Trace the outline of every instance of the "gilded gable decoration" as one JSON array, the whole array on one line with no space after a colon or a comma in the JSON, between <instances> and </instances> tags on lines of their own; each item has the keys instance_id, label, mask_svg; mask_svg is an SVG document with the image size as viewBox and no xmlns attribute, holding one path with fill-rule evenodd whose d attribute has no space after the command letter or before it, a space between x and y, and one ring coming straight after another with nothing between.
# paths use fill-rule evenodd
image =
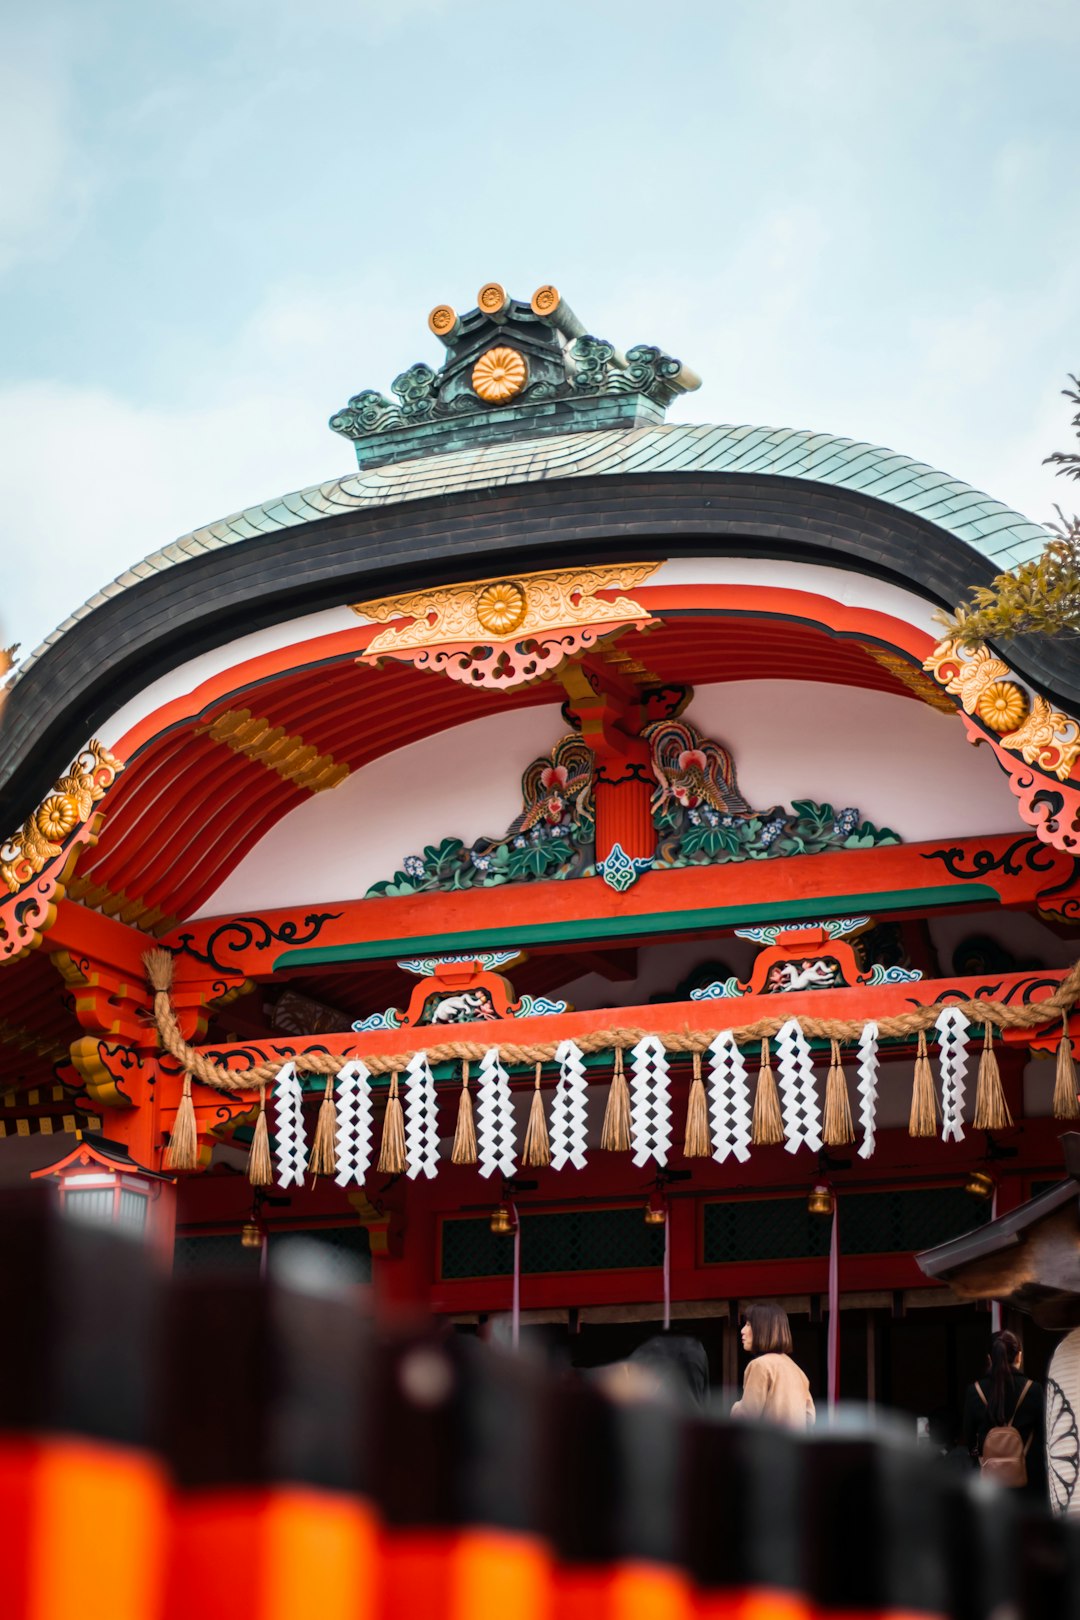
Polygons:
<instances>
[{"instance_id":1,"label":"gilded gable decoration","mask_svg":"<svg viewBox=\"0 0 1080 1620\"><path fill-rule=\"evenodd\" d=\"M377 633L357 662L376 665L387 657L447 676L466 685L507 690L553 673L567 660L628 629L642 630L656 622L638 602L621 593L645 582L660 565L654 561L541 572L422 591L354 604L355 613L388 627Z\"/></svg>"}]
</instances>

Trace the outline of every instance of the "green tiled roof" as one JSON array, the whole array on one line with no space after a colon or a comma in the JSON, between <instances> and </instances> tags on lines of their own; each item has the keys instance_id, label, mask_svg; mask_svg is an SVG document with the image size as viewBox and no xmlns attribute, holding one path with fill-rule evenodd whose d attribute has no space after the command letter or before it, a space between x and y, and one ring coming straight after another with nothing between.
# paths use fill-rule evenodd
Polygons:
<instances>
[{"instance_id":1,"label":"green tiled roof","mask_svg":"<svg viewBox=\"0 0 1080 1620\"><path fill-rule=\"evenodd\" d=\"M1037 555L1049 537L1046 529L943 472L881 447L820 433L759 427L667 424L644 428L590 431L490 445L381 466L274 499L193 531L140 562L104 588L53 633L20 667L20 675L54 642L103 602L142 579L200 554L346 512L478 489L544 480L632 473L733 473L795 478L855 491L916 514L966 543L1001 571Z\"/></svg>"}]
</instances>

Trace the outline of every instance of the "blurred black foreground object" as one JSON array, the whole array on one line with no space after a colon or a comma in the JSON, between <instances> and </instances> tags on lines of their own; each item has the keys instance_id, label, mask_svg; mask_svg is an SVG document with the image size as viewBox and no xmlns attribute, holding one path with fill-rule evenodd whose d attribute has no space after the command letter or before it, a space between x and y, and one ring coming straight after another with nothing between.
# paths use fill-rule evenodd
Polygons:
<instances>
[{"instance_id":1,"label":"blurred black foreground object","mask_svg":"<svg viewBox=\"0 0 1080 1620\"><path fill-rule=\"evenodd\" d=\"M618 1398L439 1328L401 1338L378 1333L351 1294L324 1281L318 1265L282 1281L170 1279L132 1240L60 1217L45 1192L0 1199L0 1521L6 1530L0 1613L6 1618L108 1615L113 1620L264 1616L529 1617L750 1617L761 1620L923 1615L985 1620L1080 1620L1080 1531L891 1438L823 1429L806 1438L763 1426L712 1420L652 1400Z\"/></svg>"}]
</instances>

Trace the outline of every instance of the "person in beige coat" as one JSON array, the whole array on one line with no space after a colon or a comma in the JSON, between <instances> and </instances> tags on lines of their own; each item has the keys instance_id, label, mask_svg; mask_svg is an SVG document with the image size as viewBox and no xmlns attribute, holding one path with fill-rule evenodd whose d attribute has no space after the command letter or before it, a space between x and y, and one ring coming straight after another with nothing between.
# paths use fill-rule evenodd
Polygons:
<instances>
[{"instance_id":1,"label":"person in beige coat","mask_svg":"<svg viewBox=\"0 0 1080 1620\"><path fill-rule=\"evenodd\" d=\"M789 1320L785 1311L775 1303L758 1303L747 1307L742 1321L741 1340L743 1347L752 1357L745 1373L742 1398L732 1406L731 1416L740 1419L761 1419L802 1431L814 1425L816 1413L807 1378L791 1357L792 1339Z\"/></svg>"}]
</instances>

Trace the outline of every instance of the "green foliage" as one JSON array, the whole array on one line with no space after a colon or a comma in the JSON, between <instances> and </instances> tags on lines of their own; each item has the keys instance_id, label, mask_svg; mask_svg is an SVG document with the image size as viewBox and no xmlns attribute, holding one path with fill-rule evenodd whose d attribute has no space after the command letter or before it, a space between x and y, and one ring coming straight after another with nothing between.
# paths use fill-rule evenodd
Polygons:
<instances>
[{"instance_id":1,"label":"green foliage","mask_svg":"<svg viewBox=\"0 0 1080 1620\"><path fill-rule=\"evenodd\" d=\"M823 853L830 850L864 848L900 842L895 832L860 819L859 812L852 808L836 811L831 804L805 800L795 801L790 812L778 807L763 815L742 816L722 815L704 806L689 808L670 803L656 820L660 840L655 865L680 867L779 858L793 855Z\"/></svg>"},{"instance_id":2,"label":"green foliage","mask_svg":"<svg viewBox=\"0 0 1080 1620\"><path fill-rule=\"evenodd\" d=\"M995 577L990 586L973 588L966 601L960 602L954 613L936 612L934 618L945 627L947 634L974 649L988 640L1006 639L1027 633L1057 636L1080 634L1080 517L1067 518L1059 506L1056 510L1058 521L1049 525L1052 536L1039 557ZM1080 480L1080 453L1058 450L1044 460L1056 465L1060 475ZM1076 388L1063 390L1064 395L1080 407L1080 377L1070 377ZM1071 422L1080 440L1080 408Z\"/></svg>"}]
</instances>

